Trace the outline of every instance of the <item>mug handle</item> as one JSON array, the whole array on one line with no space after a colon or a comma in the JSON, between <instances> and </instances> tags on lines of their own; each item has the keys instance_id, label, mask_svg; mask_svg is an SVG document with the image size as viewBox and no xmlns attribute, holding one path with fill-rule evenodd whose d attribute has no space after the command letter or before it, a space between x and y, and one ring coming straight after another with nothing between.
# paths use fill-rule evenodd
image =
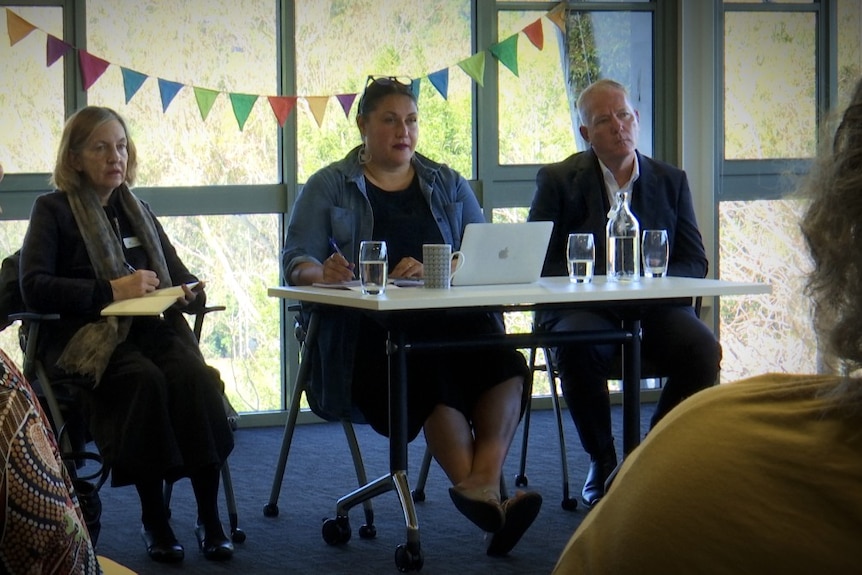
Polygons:
<instances>
[{"instance_id":1,"label":"mug handle","mask_svg":"<svg viewBox=\"0 0 862 575\"><path fill-rule=\"evenodd\" d=\"M454 277L454 276L463 266L465 262L465 258L464 254L460 251L454 251L451 256L451 262L455 265L451 272L450 277Z\"/></svg>"}]
</instances>

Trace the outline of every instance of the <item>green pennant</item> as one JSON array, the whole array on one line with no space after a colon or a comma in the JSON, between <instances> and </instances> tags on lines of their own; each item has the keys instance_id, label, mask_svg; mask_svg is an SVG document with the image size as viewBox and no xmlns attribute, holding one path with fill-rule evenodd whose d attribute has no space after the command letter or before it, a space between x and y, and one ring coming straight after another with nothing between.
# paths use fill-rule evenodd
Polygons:
<instances>
[{"instance_id":1,"label":"green pennant","mask_svg":"<svg viewBox=\"0 0 862 575\"><path fill-rule=\"evenodd\" d=\"M514 34L501 42L493 45L489 47L490 52L517 77L519 76L518 69L517 47L518 43L518 34Z\"/></svg>"},{"instance_id":2,"label":"green pennant","mask_svg":"<svg viewBox=\"0 0 862 575\"><path fill-rule=\"evenodd\" d=\"M196 102L197 102L202 119L205 121L219 93L218 91L195 87L194 86L194 91Z\"/></svg>"},{"instance_id":3,"label":"green pennant","mask_svg":"<svg viewBox=\"0 0 862 575\"><path fill-rule=\"evenodd\" d=\"M234 113L241 132L247 119L258 97L257 95L235 93L231 93L229 95Z\"/></svg>"},{"instance_id":4,"label":"green pennant","mask_svg":"<svg viewBox=\"0 0 862 575\"><path fill-rule=\"evenodd\" d=\"M476 54L469 58L458 63L459 67L481 86L484 86L483 82L485 66L485 55L484 51Z\"/></svg>"}]
</instances>

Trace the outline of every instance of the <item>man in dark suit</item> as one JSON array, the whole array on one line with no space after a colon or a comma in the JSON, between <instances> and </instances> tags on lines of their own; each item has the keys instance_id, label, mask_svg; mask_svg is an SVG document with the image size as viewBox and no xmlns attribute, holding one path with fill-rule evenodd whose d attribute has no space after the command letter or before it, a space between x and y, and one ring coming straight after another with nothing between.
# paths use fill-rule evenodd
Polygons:
<instances>
[{"instance_id":1,"label":"man in dark suit","mask_svg":"<svg viewBox=\"0 0 862 575\"><path fill-rule=\"evenodd\" d=\"M591 148L538 170L537 187L528 218L534 221L549 220L555 223L543 270L543 276L568 275L565 249L569 232L592 232L595 238L596 254L595 274L606 274L606 218L617 191L627 191L631 209L643 229L667 229L669 244L668 275L704 277L709 266L696 220L686 172L638 153L639 118L623 85L604 78L584 89L577 102L581 125L579 131ZM697 317L690 301L652 307L642 317L642 356L669 376L651 422L652 427L682 399L716 382L722 350L711 330ZM618 345L569 344L553 350L565 397L585 451L590 454L591 464L582 493L583 502L591 508L604 494L604 485L617 463L612 433L607 380ZM619 327L624 310L610 309L601 310L556 310L537 313L537 324L547 330L596 329Z\"/></svg>"}]
</instances>

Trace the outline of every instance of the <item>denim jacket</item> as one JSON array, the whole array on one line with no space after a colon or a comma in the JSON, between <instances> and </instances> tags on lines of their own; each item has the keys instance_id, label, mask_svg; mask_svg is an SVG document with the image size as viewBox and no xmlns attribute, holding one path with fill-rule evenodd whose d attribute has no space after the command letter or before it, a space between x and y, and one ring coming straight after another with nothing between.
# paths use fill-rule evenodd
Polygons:
<instances>
[{"instance_id":1,"label":"denim jacket","mask_svg":"<svg viewBox=\"0 0 862 575\"><path fill-rule=\"evenodd\" d=\"M282 255L282 266L285 280L289 282L294 267L305 262L322 263L330 254L329 237L333 238L350 262L357 262L360 241L371 239L374 225L374 218L367 193L362 165L358 162L358 147L343 159L321 169L310 177L298 196L292 212ZM319 306L320 320L316 345L311 349L312 373L307 392L310 405L315 413L327 419L351 418L356 421L361 419L351 406L351 386L355 345L359 327L359 312L338 308ZM460 248L466 224L485 221L481 208L466 179L450 168L415 153L412 162L419 180L420 187L445 242L451 244L454 251ZM307 325L309 309L303 306L303 322Z\"/></svg>"}]
</instances>

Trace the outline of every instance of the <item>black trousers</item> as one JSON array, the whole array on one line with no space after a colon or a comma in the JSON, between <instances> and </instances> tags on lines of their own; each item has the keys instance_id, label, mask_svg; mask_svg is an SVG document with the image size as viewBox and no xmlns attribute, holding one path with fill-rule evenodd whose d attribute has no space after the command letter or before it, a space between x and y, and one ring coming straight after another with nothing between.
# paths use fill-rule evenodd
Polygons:
<instances>
[{"instance_id":1,"label":"black trousers","mask_svg":"<svg viewBox=\"0 0 862 575\"><path fill-rule=\"evenodd\" d=\"M720 368L721 348L713 333L696 315L691 306L655 306L642 315L642 360L650 362L668 378L651 421L651 427L685 398L715 383ZM610 411L610 403L607 382L615 355L619 353L621 346L610 344L603 345L573 344L553 349L552 354L560 375L563 392L585 451L592 456L597 456L609 450L613 445ZM544 314L536 319L544 329L561 331L607 329L620 328L622 320L622 310L574 310Z\"/></svg>"},{"instance_id":2,"label":"black trousers","mask_svg":"<svg viewBox=\"0 0 862 575\"><path fill-rule=\"evenodd\" d=\"M233 435L228 422L222 397L223 385L218 372L203 361L195 344L185 335L177 333L166 321L156 318L135 318L128 336L115 350L99 385L83 395L87 406L91 432L101 453L112 470L112 485L117 486L161 479L173 481L203 468L222 465L233 448Z\"/></svg>"}]
</instances>

